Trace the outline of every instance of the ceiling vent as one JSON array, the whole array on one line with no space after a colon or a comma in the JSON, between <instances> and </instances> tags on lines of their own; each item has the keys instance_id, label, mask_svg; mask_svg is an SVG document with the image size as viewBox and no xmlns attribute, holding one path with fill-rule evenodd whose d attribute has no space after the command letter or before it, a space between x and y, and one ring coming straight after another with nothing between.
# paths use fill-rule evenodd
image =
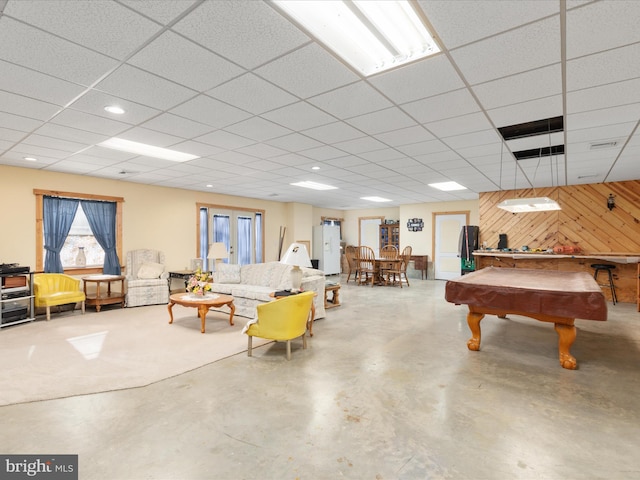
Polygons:
<instances>
[{"instance_id":1,"label":"ceiling vent","mask_svg":"<svg viewBox=\"0 0 640 480\"><path fill-rule=\"evenodd\" d=\"M508 126L498 128L498 130L505 141L510 140L535 136L563 131L563 117L561 116L534 121Z\"/></svg>"},{"instance_id":2,"label":"ceiling vent","mask_svg":"<svg viewBox=\"0 0 640 480\"><path fill-rule=\"evenodd\" d=\"M560 155L564 155L564 145L557 145L549 147L544 147L531 149L513 152L513 154L517 160L522 160L526 159L547 157Z\"/></svg>"}]
</instances>

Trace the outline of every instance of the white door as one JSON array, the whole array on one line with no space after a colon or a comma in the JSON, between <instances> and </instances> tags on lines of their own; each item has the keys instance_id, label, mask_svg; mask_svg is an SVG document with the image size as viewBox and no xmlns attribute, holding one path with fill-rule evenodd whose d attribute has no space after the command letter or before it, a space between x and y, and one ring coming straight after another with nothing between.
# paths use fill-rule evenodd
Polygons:
<instances>
[{"instance_id":1,"label":"white door","mask_svg":"<svg viewBox=\"0 0 640 480\"><path fill-rule=\"evenodd\" d=\"M256 218L261 214L244 211L210 209L209 234L209 243L222 242L227 246L229 257L226 263L243 265L262 261L260 252L262 247L260 243L261 233L261 219Z\"/></svg>"},{"instance_id":2,"label":"white door","mask_svg":"<svg viewBox=\"0 0 640 480\"><path fill-rule=\"evenodd\" d=\"M462 228L467 223L467 215L463 214L435 214L435 221L434 270L434 278L441 280L449 280L461 276L461 261L458 246L460 235Z\"/></svg>"},{"instance_id":3,"label":"white door","mask_svg":"<svg viewBox=\"0 0 640 480\"><path fill-rule=\"evenodd\" d=\"M377 258L379 255L379 240L380 236L379 231L379 227L382 222L382 218L360 218L360 245L370 246L374 250L374 254Z\"/></svg>"}]
</instances>

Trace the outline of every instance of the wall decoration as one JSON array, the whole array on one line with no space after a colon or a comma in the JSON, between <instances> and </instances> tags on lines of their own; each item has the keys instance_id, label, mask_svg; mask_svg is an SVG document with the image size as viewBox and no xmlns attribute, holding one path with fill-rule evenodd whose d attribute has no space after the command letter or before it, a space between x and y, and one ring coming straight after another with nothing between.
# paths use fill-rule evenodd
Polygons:
<instances>
[{"instance_id":1,"label":"wall decoration","mask_svg":"<svg viewBox=\"0 0 640 480\"><path fill-rule=\"evenodd\" d=\"M424 226L424 221L420 218L411 218L413 219L408 219L407 223L407 227L409 231L422 231Z\"/></svg>"}]
</instances>

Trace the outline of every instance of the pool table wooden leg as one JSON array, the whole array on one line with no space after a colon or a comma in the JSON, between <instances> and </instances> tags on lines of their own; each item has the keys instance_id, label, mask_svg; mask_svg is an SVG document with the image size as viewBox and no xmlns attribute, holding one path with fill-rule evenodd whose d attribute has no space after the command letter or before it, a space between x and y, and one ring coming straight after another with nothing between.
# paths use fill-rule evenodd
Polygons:
<instances>
[{"instance_id":1,"label":"pool table wooden leg","mask_svg":"<svg viewBox=\"0 0 640 480\"><path fill-rule=\"evenodd\" d=\"M577 367L577 362L570 352L570 348L576 339L577 333L576 328L571 321L571 324L555 323L554 325L559 337L559 359L560 363L563 368L575 370Z\"/></svg>"},{"instance_id":2,"label":"pool table wooden leg","mask_svg":"<svg viewBox=\"0 0 640 480\"><path fill-rule=\"evenodd\" d=\"M472 337L468 340L467 345L468 349L471 350L476 351L480 350L481 335L480 322L486 314L470 311L467 316L467 322L470 329L472 333Z\"/></svg>"}]
</instances>

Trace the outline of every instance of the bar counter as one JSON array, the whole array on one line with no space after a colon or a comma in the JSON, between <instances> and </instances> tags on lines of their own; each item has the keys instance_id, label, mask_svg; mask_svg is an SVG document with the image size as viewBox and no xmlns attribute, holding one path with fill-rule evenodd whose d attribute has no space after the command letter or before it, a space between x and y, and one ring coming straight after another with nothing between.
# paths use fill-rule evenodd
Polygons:
<instances>
[{"instance_id":1,"label":"bar counter","mask_svg":"<svg viewBox=\"0 0 640 480\"><path fill-rule=\"evenodd\" d=\"M636 303L640 312L640 253L628 253L606 252L566 254L524 252L520 251L480 250L472 253L476 258L476 268L479 269L491 266L501 268L522 268L565 271L580 271L589 273L593 275L594 271L591 265L595 263L610 263L617 267L612 271L614 278L617 298L619 302ZM609 302L611 300L611 296L608 288L601 289ZM604 276L600 275L598 282L604 282Z\"/></svg>"}]
</instances>

